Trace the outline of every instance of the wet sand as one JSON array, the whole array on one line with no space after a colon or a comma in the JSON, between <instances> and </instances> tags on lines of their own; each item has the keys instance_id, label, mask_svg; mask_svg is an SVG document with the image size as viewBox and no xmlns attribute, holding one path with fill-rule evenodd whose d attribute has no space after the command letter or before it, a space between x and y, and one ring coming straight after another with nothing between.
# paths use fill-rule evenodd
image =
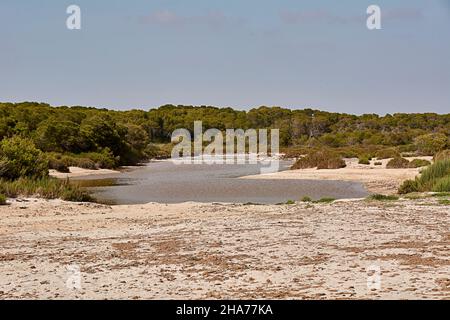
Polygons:
<instances>
[{"instance_id":1,"label":"wet sand","mask_svg":"<svg viewBox=\"0 0 450 320\"><path fill-rule=\"evenodd\" d=\"M450 207L438 204L437 197L417 200L404 200L386 203L361 200L341 201L331 204L260 205L212 204L187 203L166 205L157 204L109 206L96 204L70 203L59 200L48 201L31 199L0 207L0 299L65 299L195 299L199 298L228 299L450 299ZM80 271L80 288L74 289L67 285L77 267ZM372 282L374 269L380 271L380 289Z\"/></svg>"}]
</instances>

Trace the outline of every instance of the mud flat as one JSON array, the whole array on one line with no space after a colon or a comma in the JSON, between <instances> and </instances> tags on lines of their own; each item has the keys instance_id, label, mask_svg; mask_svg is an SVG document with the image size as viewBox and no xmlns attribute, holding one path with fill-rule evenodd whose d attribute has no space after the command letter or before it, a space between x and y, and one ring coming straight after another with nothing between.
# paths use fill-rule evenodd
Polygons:
<instances>
[{"instance_id":1,"label":"mud flat","mask_svg":"<svg viewBox=\"0 0 450 320\"><path fill-rule=\"evenodd\" d=\"M233 299L248 298L297 299L387 299L450 299L450 207L439 204L436 198L388 202L371 202L364 200L344 200L329 204L262 205L204 204L200 203L127 205L112 206L31 199L14 200L9 206L0 206L0 298L63 299L168 299L223 298ZM374 269L380 272L380 288L366 285ZM72 289L69 282L78 268L80 272L80 288Z\"/></svg>"}]
</instances>

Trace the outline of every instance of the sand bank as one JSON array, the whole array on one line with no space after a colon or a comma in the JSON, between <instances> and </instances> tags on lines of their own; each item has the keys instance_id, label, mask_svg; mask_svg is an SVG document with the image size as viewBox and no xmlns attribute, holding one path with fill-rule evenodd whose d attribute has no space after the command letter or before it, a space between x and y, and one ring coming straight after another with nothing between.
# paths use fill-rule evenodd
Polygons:
<instances>
[{"instance_id":1,"label":"sand bank","mask_svg":"<svg viewBox=\"0 0 450 320\"><path fill-rule=\"evenodd\" d=\"M383 163L378 166L374 165L375 161L371 161L371 165L359 165L357 159L345 159L347 166L346 168L325 170L309 169L292 170L274 173L251 176L241 177L241 179L293 179L316 180L336 180L362 182L369 192L373 193L390 194L395 194L402 182L408 179L414 179L420 172L421 168L395 169L387 169L386 164L390 159L379 160ZM416 157L414 158L406 158L409 160L420 158L421 159L431 160L431 157Z\"/></svg>"},{"instance_id":2,"label":"sand bank","mask_svg":"<svg viewBox=\"0 0 450 320\"><path fill-rule=\"evenodd\" d=\"M120 171L105 169L92 170L76 167L69 167L70 173L62 173L55 170L49 170L49 174L50 176L62 179L79 177L88 176L99 176L112 174L116 174L120 173Z\"/></svg>"},{"instance_id":3,"label":"sand bank","mask_svg":"<svg viewBox=\"0 0 450 320\"><path fill-rule=\"evenodd\" d=\"M260 205L207 204L189 203L169 205L158 204L111 206L30 199L14 202L8 206L0 206L0 298L62 299L67 298L88 299L190 299L199 298L338 299L385 298L450 299L450 232L450 206L439 205L435 197L418 200L404 200L391 203L359 201L341 201L331 204ZM380 274L380 288L371 282L374 270ZM70 287L78 270L80 287L76 290Z\"/></svg>"}]
</instances>

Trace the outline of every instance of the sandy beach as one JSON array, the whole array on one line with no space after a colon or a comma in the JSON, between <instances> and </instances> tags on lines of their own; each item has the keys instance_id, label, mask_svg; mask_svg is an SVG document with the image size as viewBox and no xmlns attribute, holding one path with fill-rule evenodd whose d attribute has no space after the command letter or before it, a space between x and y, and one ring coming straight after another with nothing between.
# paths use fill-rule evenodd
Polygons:
<instances>
[{"instance_id":1,"label":"sandy beach","mask_svg":"<svg viewBox=\"0 0 450 320\"><path fill-rule=\"evenodd\" d=\"M199 203L124 205L111 206L91 203L73 203L60 200L24 199L10 199L8 206L0 206L0 299L293 299L450 299L450 208L434 196L418 199L401 199L397 201L341 200L328 204L298 202L292 205L271 205L212 203ZM248 176L239 179L324 179L362 182L369 191L375 193L395 193L402 180L414 178L421 169L385 169L386 159L381 166L357 164L356 159L347 159L347 168L335 170L295 170L266 175ZM111 170L91 170L72 168L69 177L118 173ZM63 174L51 172L53 176L64 178Z\"/></svg>"},{"instance_id":2,"label":"sandy beach","mask_svg":"<svg viewBox=\"0 0 450 320\"><path fill-rule=\"evenodd\" d=\"M390 202L370 202L366 200L339 201L331 204L259 205L208 204L189 203L168 205L158 204L112 206L31 199L13 200L9 206L0 206L0 298L63 299L69 298L84 299L195 299L200 298L221 299L260 298L283 299L450 299L450 235L448 227L450 222L450 207L439 204L437 198L431 198ZM374 273L379 276L379 288L372 286ZM73 276L79 274L79 286L72 286Z\"/></svg>"},{"instance_id":3,"label":"sandy beach","mask_svg":"<svg viewBox=\"0 0 450 320\"><path fill-rule=\"evenodd\" d=\"M345 159L347 167L339 169L330 169L318 170L314 168L310 169L306 169L292 170L251 176L241 177L243 179L281 179L326 180L335 180L361 182L365 187L367 191L371 193L388 194L393 194L397 193L398 189L402 182L408 179L414 179L420 172L421 168L393 169L387 169L386 166L390 159L379 160L382 164L378 166L374 165L375 160L372 160L370 165L362 165L358 164L358 159ZM431 161L433 157L415 157L413 158L405 158L411 161L414 159L422 159Z\"/></svg>"},{"instance_id":4,"label":"sandy beach","mask_svg":"<svg viewBox=\"0 0 450 320\"><path fill-rule=\"evenodd\" d=\"M62 173L52 169L50 170L49 171L49 175L56 178L63 179L70 178L74 178L88 176L97 176L101 177L103 175L117 174L121 172L120 171L107 169L101 169L95 170L87 169L76 167L69 167L69 173Z\"/></svg>"}]
</instances>

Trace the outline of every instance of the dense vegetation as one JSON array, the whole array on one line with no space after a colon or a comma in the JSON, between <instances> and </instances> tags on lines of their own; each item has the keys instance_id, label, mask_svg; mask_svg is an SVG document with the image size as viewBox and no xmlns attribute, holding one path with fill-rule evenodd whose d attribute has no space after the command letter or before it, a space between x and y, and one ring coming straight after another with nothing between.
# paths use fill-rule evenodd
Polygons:
<instances>
[{"instance_id":1,"label":"dense vegetation","mask_svg":"<svg viewBox=\"0 0 450 320\"><path fill-rule=\"evenodd\" d=\"M43 151L91 159L94 153L99 153L98 157L106 161L103 166L134 164L146 158L157 156L160 151L157 144L170 142L170 136L175 129L184 128L193 131L194 121L199 120L203 121L204 130L211 128L222 130L229 128L253 129L264 128L280 128L280 145L286 147L307 147L343 149L351 147L359 153L364 151L376 152L383 149L396 153L401 152L414 152L425 155L433 155L437 152L449 147L450 125L450 114L440 115L432 113L420 114L397 114L381 116L370 114L360 116L319 111L310 109L292 110L276 107L262 107L248 111L239 111L228 108L181 106L168 105L146 111L141 110L119 111L81 107L52 107L46 104L28 103L0 103L0 139L17 135L32 139L38 148Z\"/></svg>"},{"instance_id":2,"label":"dense vegetation","mask_svg":"<svg viewBox=\"0 0 450 320\"><path fill-rule=\"evenodd\" d=\"M168 105L146 111L140 110L118 111L85 107L53 107L43 103L26 102L22 103L0 103L0 178L4 186L7 180L12 190L11 182L19 181L30 191L39 189L28 181L37 181L55 191L59 188L48 177L48 168L68 173L68 166L77 166L91 169L116 167L136 164L147 159L168 157L171 151L170 138L174 129L185 128L193 132L194 121L199 120L203 121L203 129L215 128L222 130L229 128L239 129L280 128L280 145L287 156L308 155L297 163L297 167L313 167L330 168L346 166L341 157L358 157L363 164L375 157L379 159L396 158L399 165L406 165L400 156L411 155L433 155L439 152L445 157L445 149L450 149L450 114L440 115L432 113L420 114L397 114L381 116L375 114L355 115L332 113L309 109L291 110L278 107L261 107L247 111L239 111L228 108L181 106ZM68 185L59 185L60 194Z\"/></svg>"}]
</instances>

